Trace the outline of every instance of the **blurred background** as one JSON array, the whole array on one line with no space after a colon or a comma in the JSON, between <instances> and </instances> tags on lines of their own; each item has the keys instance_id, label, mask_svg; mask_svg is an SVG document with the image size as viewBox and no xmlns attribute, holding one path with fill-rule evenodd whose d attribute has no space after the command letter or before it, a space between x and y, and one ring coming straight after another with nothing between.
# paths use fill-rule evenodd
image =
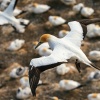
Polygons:
<instances>
[{"instance_id":1,"label":"blurred background","mask_svg":"<svg viewBox=\"0 0 100 100\"><path fill-rule=\"evenodd\" d=\"M59 16L63 18L68 21L91 18L100 18L100 0L76 0L76 4L66 5L64 2L68 2L66 0L63 2L61 0L18 0L17 7L22 10L25 10L26 12L17 16L16 18L22 18L30 20L30 21L29 25L25 28L25 32L23 33L19 33L15 31L14 30L11 25L6 25L0 26L0 100L17 100L16 95L16 93L21 85L19 81L22 76L17 78L13 78L13 80L10 76L10 72L15 68L20 67L29 67L29 64L32 58L40 57L40 55L34 49L34 41L38 41L41 35L47 33L54 35L58 37L60 37L58 35L59 31L63 30L67 30L68 31L66 24L65 24L58 26L50 26L48 23L48 17L52 15L53 16ZM58 85L60 80L64 79L77 81L81 83L85 82L90 72L94 71L94 69L90 68L87 66L83 64L81 64L81 75L76 71L78 70L71 71L65 74L66 75L61 75L57 74L56 68L46 71L41 74L41 78L42 82L47 83L49 83L49 85L43 86L38 87L36 92L38 96L32 97L31 95L23 100L51 100L54 98L50 98L48 97L53 97L55 96L60 99L63 100L88 100L87 96L91 93L99 93L100 91L100 82L94 82L82 88L74 90L69 92L60 90ZM93 35L92 36L90 32L88 32L90 35L86 37L81 47L84 52L89 58L91 60L98 66L100 67L100 27L100 23L96 23L97 27L99 28L98 35ZM29 5L33 3L45 4L51 7L47 12L39 14L36 14L32 12L28 12L27 10ZM80 12L80 10L77 14L73 9L73 7L79 3L83 3L85 7L89 7L93 9L94 13L87 17L83 16ZM25 42L20 49L16 50L8 50L8 48L11 42L15 40L16 39L21 39L25 41ZM99 60L95 59L91 59L93 58L89 55L89 53L94 50L99 51L98 56L99 54ZM74 64L69 63L65 66L74 66ZM68 1L73 1L74 0L70 0ZM53 99L55 100L57 100L57 99Z\"/></svg>"}]
</instances>

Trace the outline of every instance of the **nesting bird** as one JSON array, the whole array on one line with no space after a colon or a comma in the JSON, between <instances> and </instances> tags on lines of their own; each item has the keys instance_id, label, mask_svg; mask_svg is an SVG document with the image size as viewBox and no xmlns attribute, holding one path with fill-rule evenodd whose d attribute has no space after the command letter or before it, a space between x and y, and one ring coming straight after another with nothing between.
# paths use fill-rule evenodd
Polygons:
<instances>
[{"instance_id":1,"label":"nesting bird","mask_svg":"<svg viewBox=\"0 0 100 100\"><path fill-rule=\"evenodd\" d=\"M88 94L88 97L87 95L88 100L100 100L100 93L90 93L92 94Z\"/></svg>"},{"instance_id":2,"label":"nesting bird","mask_svg":"<svg viewBox=\"0 0 100 100\"><path fill-rule=\"evenodd\" d=\"M69 31L63 30L61 30L61 32L60 30L58 34L59 38L62 38L67 35Z\"/></svg>"},{"instance_id":3,"label":"nesting bird","mask_svg":"<svg viewBox=\"0 0 100 100\"><path fill-rule=\"evenodd\" d=\"M29 20L26 21L28 21L27 25L26 23L23 22L25 21L21 21L21 20L14 17L13 12L17 3L18 0L12 0L10 4L8 6L3 12L1 10L0 13L0 25L11 24L15 29L17 31L21 33L23 33L25 31L25 27L29 24Z\"/></svg>"},{"instance_id":4,"label":"nesting bird","mask_svg":"<svg viewBox=\"0 0 100 100\"><path fill-rule=\"evenodd\" d=\"M26 87L30 87L29 84L29 80L28 76L25 76L21 78L20 81L21 86L25 88ZM42 84L42 81L40 79L38 84Z\"/></svg>"},{"instance_id":5,"label":"nesting bird","mask_svg":"<svg viewBox=\"0 0 100 100\"><path fill-rule=\"evenodd\" d=\"M100 26L93 24L91 24L87 26L88 32L87 37L90 38L96 37L100 37Z\"/></svg>"},{"instance_id":6,"label":"nesting bird","mask_svg":"<svg viewBox=\"0 0 100 100\"><path fill-rule=\"evenodd\" d=\"M70 71L70 68L65 65L66 64L62 64L58 66L57 66L56 70L57 74L62 75L64 75Z\"/></svg>"},{"instance_id":7,"label":"nesting bird","mask_svg":"<svg viewBox=\"0 0 100 100\"><path fill-rule=\"evenodd\" d=\"M94 71L90 73L88 77L88 81L92 81L90 82L100 80L100 71Z\"/></svg>"},{"instance_id":8,"label":"nesting bird","mask_svg":"<svg viewBox=\"0 0 100 100\"><path fill-rule=\"evenodd\" d=\"M66 90L71 90L75 89L81 85L80 83L72 80L61 80L59 83L61 89Z\"/></svg>"},{"instance_id":9,"label":"nesting bird","mask_svg":"<svg viewBox=\"0 0 100 100\"><path fill-rule=\"evenodd\" d=\"M87 7L83 7L81 11L81 15L85 17L90 17L92 14L93 16L94 10L95 9Z\"/></svg>"},{"instance_id":10,"label":"nesting bird","mask_svg":"<svg viewBox=\"0 0 100 100\"><path fill-rule=\"evenodd\" d=\"M53 26L57 26L65 23L67 21L61 17L57 16L49 16L49 21Z\"/></svg>"},{"instance_id":11,"label":"nesting bird","mask_svg":"<svg viewBox=\"0 0 100 100\"><path fill-rule=\"evenodd\" d=\"M52 50L47 48L43 48L39 50L38 53L40 56L49 56L52 52Z\"/></svg>"},{"instance_id":12,"label":"nesting bird","mask_svg":"<svg viewBox=\"0 0 100 100\"><path fill-rule=\"evenodd\" d=\"M0 9L2 10L6 8L11 1L12 0L2 0L1 4L0 5Z\"/></svg>"},{"instance_id":13,"label":"nesting bird","mask_svg":"<svg viewBox=\"0 0 100 100\"><path fill-rule=\"evenodd\" d=\"M18 88L17 92L16 93L16 98L19 99L26 99L31 96L31 91L29 87L27 87L23 89L22 88Z\"/></svg>"},{"instance_id":14,"label":"nesting bird","mask_svg":"<svg viewBox=\"0 0 100 100\"><path fill-rule=\"evenodd\" d=\"M79 3L79 4L73 6L73 11L76 13L80 12L81 10L84 6L84 4L83 3Z\"/></svg>"},{"instance_id":15,"label":"nesting bird","mask_svg":"<svg viewBox=\"0 0 100 100\"><path fill-rule=\"evenodd\" d=\"M7 49L13 51L19 50L24 44L25 42L25 40L15 39L17 40L12 41L10 45Z\"/></svg>"},{"instance_id":16,"label":"nesting bird","mask_svg":"<svg viewBox=\"0 0 100 100\"><path fill-rule=\"evenodd\" d=\"M26 69L28 68L24 67L26 68L22 67L18 67L13 69L12 70L9 75L11 78L18 78L24 75L25 75Z\"/></svg>"},{"instance_id":17,"label":"nesting bird","mask_svg":"<svg viewBox=\"0 0 100 100\"><path fill-rule=\"evenodd\" d=\"M100 51L94 50L89 52L89 56L92 60L99 61L100 59Z\"/></svg>"},{"instance_id":18,"label":"nesting bird","mask_svg":"<svg viewBox=\"0 0 100 100\"><path fill-rule=\"evenodd\" d=\"M80 62L81 62L91 67L93 67L97 69L100 69L96 67L86 56L80 48L81 46L81 42L84 38L87 32L87 28L86 25L91 24L91 23L100 21L99 17L98 19L85 19L78 22L79 21L76 21L68 22L68 24L71 30L64 38L58 38L52 35L48 34L43 34L40 38L39 42L36 47L36 48L43 43L48 42L51 49L53 50L50 56L37 58L32 59L30 63L29 73L29 77L30 87L33 95L36 95L36 91L35 93L37 86L40 76L40 74L44 71L55 67L64 63L68 62L69 59L74 59L77 70L80 72Z\"/></svg>"},{"instance_id":19,"label":"nesting bird","mask_svg":"<svg viewBox=\"0 0 100 100\"><path fill-rule=\"evenodd\" d=\"M50 8L50 6L43 4L34 3L28 8L30 12L32 12L36 14L40 14L45 12L49 10Z\"/></svg>"},{"instance_id":20,"label":"nesting bird","mask_svg":"<svg viewBox=\"0 0 100 100\"><path fill-rule=\"evenodd\" d=\"M61 0L61 2L62 2L66 5L72 5L76 4L76 0Z\"/></svg>"}]
</instances>

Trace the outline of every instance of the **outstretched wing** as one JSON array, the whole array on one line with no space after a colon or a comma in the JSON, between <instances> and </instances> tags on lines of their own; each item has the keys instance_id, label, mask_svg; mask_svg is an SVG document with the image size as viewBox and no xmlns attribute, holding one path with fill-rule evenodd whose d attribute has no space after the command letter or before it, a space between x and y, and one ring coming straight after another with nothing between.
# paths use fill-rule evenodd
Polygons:
<instances>
[{"instance_id":1,"label":"outstretched wing","mask_svg":"<svg viewBox=\"0 0 100 100\"><path fill-rule=\"evenodd\" d=\"M14 10L18 0L12 0L8 6L4 11L4 13L5 13L9 15L13 15L13 10Z\"/></svg>"},{"instance_id":2,"label":"outstretched wing","mask_svg":"<svg viewBox=\"0 0 100 100\"><path fill-rule=\"evenodd\" d=\"M39 69L35 67L34 66L30 66L29 71L29 80L30 86L33 96L36 96L36 90L40 77L40 73L41 73ZM32 69L30 68L32 67Z\"/></svg>"},{"instance_id":3,"label":"outstretched wing","mask_svg":"<svg viewBox=\"0 0 100 100\"><path fill-rule=\"evenodd\" d=\"M71 59L69 58L72 57L74 54L71 52L65 49L64 47L60 46L56 46L51 55L46 57L35 58L31 60L30 64L29 73L29 81L31 90L33 95L37 94L35 93L38 83L40 77L40 73L44 71L57 66L65 62L67 62L67 59Z\"/></svg>"},{"instance_id":4,"label":"outstretched wing","mask_svg":"<svg viewBox=\"0 0 100 100\"><path fill-rule=\"evenodd\" d=\"M73 52L72 52L68 50L62 46L60 45L59 47L59 45L55 47L51 55L50 56L46 56L45 58L45 56L43 57L32 59L30 63L31 66L37 67L49 65L58 63L59 62L67 62L67 59L69 59L73 56L74 56Z\"/></svg>"},{"instance_id":5,"label":"outstretched wing","mask_svg":"<svg viewBox=\"0 0 100 100\"><path fill-rule=\"evenodd\" d=\"M8 20L6 19L2 16L0 16L0 25L8 24Z\"/></svg>"},{"instance_id":6,"label":"outstretched wing","mask_svg":"<svg viewBox=\"0 0 100 100\"><path fill-rule=\"evenodd\" d=\"M80 23L76 21L71 21L73 22L69 22L68 24L71 30L63 39L72 41L76 46L80 47L81 45L82 40L83 40L86 35L87 31L87 27L85 25L81 24Z\"/></svg>"}]
</instances>

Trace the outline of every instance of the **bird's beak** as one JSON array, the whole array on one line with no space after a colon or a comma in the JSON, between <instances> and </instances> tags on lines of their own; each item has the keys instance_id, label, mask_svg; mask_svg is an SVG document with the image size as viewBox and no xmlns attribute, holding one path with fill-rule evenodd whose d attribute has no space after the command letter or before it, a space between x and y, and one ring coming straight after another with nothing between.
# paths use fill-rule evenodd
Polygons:
<instances>
[{"instance_id":1,"label":"bird's beak","mask_svg":"<svg viewBox=\"0 0 100 100\"><path fill-rule=\"evenodd\" d=\"M35 49L43 43L41 42L40 42L36 45Z\"/></svg>"}]
</instances>

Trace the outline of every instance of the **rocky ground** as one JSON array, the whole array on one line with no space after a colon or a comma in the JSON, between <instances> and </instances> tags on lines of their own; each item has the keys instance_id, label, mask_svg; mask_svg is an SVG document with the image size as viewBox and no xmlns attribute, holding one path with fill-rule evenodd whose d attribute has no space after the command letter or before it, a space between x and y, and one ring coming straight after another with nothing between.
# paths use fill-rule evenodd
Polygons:
<instances>
[{"instance_id":1,"label":"rocky ground","mask_svg":"<svg viewBox=\"0 0 100 100\"><path fill-rule=\"evenodd\" d=\"M23 66L27 66L28 68L31 59L39 56L35 54L33 47L33 41L38 40L41 35L45 33L49 33L57 36L57 34L61 29L65 29L65 27L63 26L59 26L51 29L47 27L45 23L48 21L48 16L53 15L58 15L62 17L68 21L77 20L84 18L79 14L75 15L72 11L72 7L71 6L67 6L60 2L60 0L19 0L18 3L18 7L21 9L31 3L34 2L50 5L52 9L51 9L47 12L46 13L37 15L32 13L26 13L22 15L21 15L17 17L22 17L28 19L30 19L31 22L24 33L20 33L13 31L12 27L9 25L1 26L0 29L0 86L0 100L17 100L16 97L16 91L19 86L20 86L19 81L19 79L11 80L9 77L9 72L11 71L13 64L17 63ZM50 84L49 85L37 88L37 96L35 97L31 97L28 99L25 100L49 100L48 96L56 96L61 99L64 100L87 100L87 96L89 93L96 92L100 92L100 82L96 82L89 85L83 88L79 89L69 92L58 90L57 86L58 82L62 79L72 79L79 82L83 83L85 80L87 75L94 69L90 68L88 68L88 66L81 64L83 70L82 71L82 76L76 71L77 72L67 74L63 76L57 75L55 71L55 68L47 71L41 74L41 78L43 82L47 82ZM82 45L82 49L88 57L88 55L89 51L93 50L98 49L100 50L100 38L95 38L91 39L85 38L85 42L83 46ZM8 45L9 47L10 42L18 38L19 39L23 39L25 40L25 44L20 50L16 51L11 51L7 50ZM87 6L92 7L95 9L95 13L94 14L91 18L100 17L100 6L93 6L91 0L77 0L77 3L82 2ZM96 65L100 67L100 62L94 62ZM3 86L1 85L4 84Z\"/></svg>"}]
</instances>

